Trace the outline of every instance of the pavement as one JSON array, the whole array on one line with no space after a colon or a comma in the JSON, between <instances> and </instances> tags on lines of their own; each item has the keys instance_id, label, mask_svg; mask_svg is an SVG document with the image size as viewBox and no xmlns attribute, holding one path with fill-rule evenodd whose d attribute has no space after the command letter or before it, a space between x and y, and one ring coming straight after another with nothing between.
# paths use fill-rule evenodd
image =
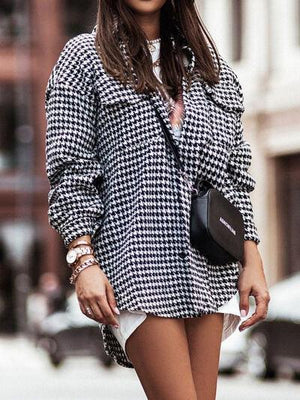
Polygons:
<instances>
[{"instance_id":1,"label":"pavement","mask_svg":"<svg viewBox=\"0 0 300 400\"><path fill-rule=\"evenodd\" d=\"M11 337L1 336L0 341L0 400L7 400L122 400L146 400L145 394L134 370L122 367L114 363L111 368L105 368L95 359L88 357L73 357L68 359L58 368L52 367L44 350L38 349L24 336ZM217 392L217 400L300 400L300 384L284 378L279 379L274 382L259 382L243 372L233 376L219 376Z\"/></svg>"}]
</instances>

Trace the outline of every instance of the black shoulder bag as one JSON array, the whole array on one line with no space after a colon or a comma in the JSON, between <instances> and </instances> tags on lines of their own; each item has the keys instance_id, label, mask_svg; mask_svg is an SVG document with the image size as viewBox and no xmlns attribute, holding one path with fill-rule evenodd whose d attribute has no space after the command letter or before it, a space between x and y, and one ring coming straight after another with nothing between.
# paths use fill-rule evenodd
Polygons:
<instances>
[{"instance_id":1,"label":"black shoulder bag","mask_svg":"<svg viewBox=\"0 0 300 400\"><path fill-rule=\"evenodd\" d=\"M243 262L244 252L244 224L242 215L238 209L218 190L211 185L208 181L201 180L197 176L195 187L191 187L193 191L192 196L190 220L190 241L191 245L205 255L210 263L216 265L220 265L236 261ZM180 159L176 145L174 144L169 131L166 125L149 96L149 98L154 107L157 116L161 124L166 142L174 154L176 163L182 174L185 174L183 166Z\"/></svg>"}]
</instances>

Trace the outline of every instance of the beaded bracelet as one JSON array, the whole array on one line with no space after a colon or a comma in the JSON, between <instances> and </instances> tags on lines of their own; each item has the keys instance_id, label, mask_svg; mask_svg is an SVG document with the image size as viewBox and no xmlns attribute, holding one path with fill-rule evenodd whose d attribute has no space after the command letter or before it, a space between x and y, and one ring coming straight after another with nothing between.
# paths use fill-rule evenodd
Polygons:
<instances>
[{"instance_id":1,"label":"beaded bracelet","mask_svg":"<svg viewBox=\"0 0 300 400\"><path fill-rule=\"evenodd\" d=\"M94 258L90 258L84 262L74 269L74 270L69 280L71 284L74 284L80 272L84 269L92 265L99 265L99 262Z\"/></svg>"}]
</instances>

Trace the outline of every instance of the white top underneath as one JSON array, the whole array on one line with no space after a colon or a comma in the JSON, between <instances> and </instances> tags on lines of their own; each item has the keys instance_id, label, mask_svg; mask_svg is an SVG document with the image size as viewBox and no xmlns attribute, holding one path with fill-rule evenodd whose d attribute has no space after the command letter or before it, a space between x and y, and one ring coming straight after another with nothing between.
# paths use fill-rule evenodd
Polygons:
<instances>
[{"instance_id":1,"label":"white top underneath","mask_svg":"<svg viewBox=\"0 0 300 400\"><path fill-rule=\"evenodd\" d=\"M112 326L109 326L111 330L122 347L125 353L128 360L130 360L126 352L125 347L126 342L129 337L140 324L145 320L147 316L146 312L138 310L121 310L119 315L115 315L117 320L119 324L119 329ZM235 331L239 324L241 320L240 312L239 307L239 293L237 292L229 301L221 306L216 312L224 314L222 336L221 341L223 341L231 335Z\"/></svg>"}]
</instances>

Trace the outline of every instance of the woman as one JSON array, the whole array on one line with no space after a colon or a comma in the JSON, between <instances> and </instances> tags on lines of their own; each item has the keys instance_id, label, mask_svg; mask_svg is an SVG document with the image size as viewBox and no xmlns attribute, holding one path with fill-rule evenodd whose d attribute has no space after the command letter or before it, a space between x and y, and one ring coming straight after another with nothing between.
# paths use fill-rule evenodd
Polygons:
<instances>
[{"instance_id":1,"label":"woman","mask_svg":"<svg viewBox=\"0 0 300 400\"><path fill-rule=\"evenodd\" d=\"M251 159L251 149L243 137L241 115L244 110L241 87L236 75L217 52L199 17L192 0L100 0L97 23L92 32L78 35L68 41L51 73L46 90L47 131L46 138L47 174L50 182L49 203L49 222L60 234L67 249L67 262L73 270L72 278L82 313L99 322L106 352L120 365L135 369L149 400L215 399L220 346L222 340L232 334L243 316L248 315L250 294L256 298L256 312L240 325L240 331L266 317L269 296L258 246L260 241L254 221L249 192L254 189L255 181L248 172ZM189 241L190 185L198 175L209 181L240 209L245 223L245 260L243 265L235 262L213 266L205 256L191 246ZM173 155L167 146L154 106L167 125L178 148L188 180L178 172Z\"/></svg>"}]
</instances>

